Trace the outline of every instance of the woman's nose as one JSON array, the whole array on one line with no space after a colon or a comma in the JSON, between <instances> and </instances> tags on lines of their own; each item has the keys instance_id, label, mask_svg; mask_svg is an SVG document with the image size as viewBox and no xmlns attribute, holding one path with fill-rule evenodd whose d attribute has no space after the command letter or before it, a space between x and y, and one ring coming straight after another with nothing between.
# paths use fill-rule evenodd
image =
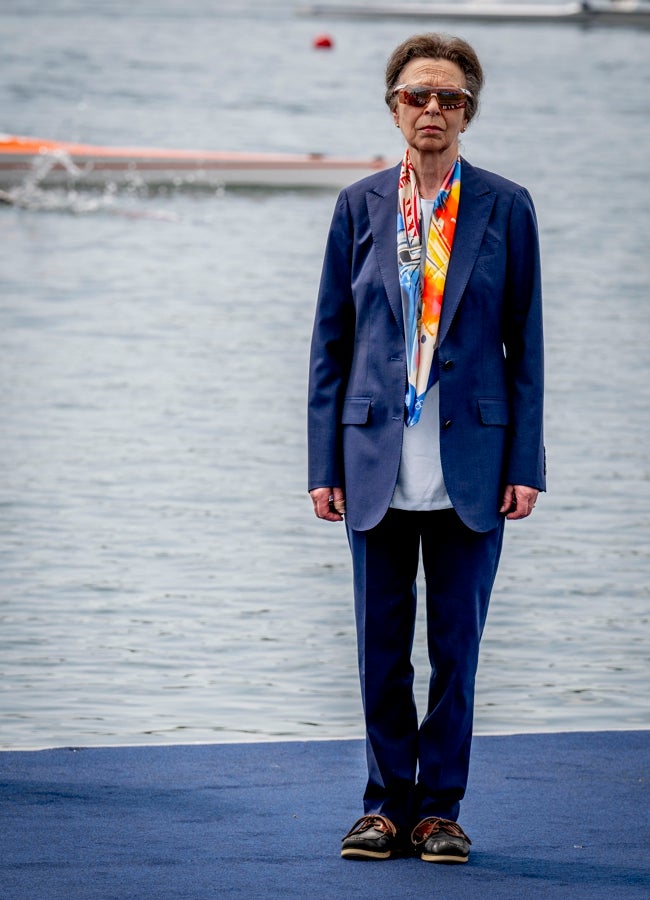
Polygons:
<instances>
[{"instance_id":1,"label":"woman's nose","mask_svg":"<svg viewBox=\"0 0 650 900\"><path fill-rule=\"evenodd\" d=\"M437 114L441 112L440 107L437 98L437 94L432 94L428 103L425 108L425 112L432 114Z\"/></svg>"}]
</instances>

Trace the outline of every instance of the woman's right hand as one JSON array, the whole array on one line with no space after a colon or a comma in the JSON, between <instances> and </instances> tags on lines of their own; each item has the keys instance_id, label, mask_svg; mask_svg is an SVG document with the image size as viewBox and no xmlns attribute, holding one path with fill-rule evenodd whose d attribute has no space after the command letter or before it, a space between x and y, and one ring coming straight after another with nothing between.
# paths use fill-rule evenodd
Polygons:
<instances>
[{"instance_id":1,"label":"woman's right hand","mask_svg":"<svg viewBox=\"0 0 650 900\"><path fill-rule=\"evenodd\" d=\"M345 497L343 489L339 487L322 487L311 490L310 493L313 503L315 514L318 518L333 522L342 521L345 510Z\"/></svg>"}]
</instances>

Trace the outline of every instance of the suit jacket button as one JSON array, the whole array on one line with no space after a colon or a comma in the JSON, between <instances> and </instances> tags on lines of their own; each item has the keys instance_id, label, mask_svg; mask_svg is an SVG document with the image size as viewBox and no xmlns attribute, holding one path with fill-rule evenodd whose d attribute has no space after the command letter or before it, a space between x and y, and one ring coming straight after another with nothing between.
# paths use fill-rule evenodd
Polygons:
<instances>
[{"instance_id":1,"label":"suit jacket button","mask_svg":"<svg viewBox=\"0 0 650 900\"><path fill-rule=\"evenodd\" d=\"M446 430L447 429L452 426L452 420L450 419L448 419L443 422L443 426Z\"/></svg>"},{"instance_id":2,"label":"suit jacket button","mask_svg":"<svg viewBox=\"0 0 650 900\"><path fill-rule=\"evenodd\" d=\"M454 361L452 360L445 360L442 366L443 370L447 371L453 368L454 366Z\"/></svg>"}]
</instances>

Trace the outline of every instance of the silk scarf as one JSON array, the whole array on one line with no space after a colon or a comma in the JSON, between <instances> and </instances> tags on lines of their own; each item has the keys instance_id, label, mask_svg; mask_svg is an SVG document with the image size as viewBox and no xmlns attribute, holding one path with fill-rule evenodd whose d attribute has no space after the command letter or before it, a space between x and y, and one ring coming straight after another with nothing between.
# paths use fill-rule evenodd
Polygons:
<instances>
[{"instance_id":1,"label":"silk scarf","mask_svg":"<svg viewBox=\"0 0 650 900\"><path fill-rule=\"evenodd\" d=\"M434 202L426 244L426 259L422 267L422 243L419 193L408 147L402 162L398 187L397 246L399 277L404 320L407 360L408 389L405 399L405 423L408 428L417 424L427 391L438 379L437 365L434 361L445 283L455 230L460 194L461 163L459 157L450 169Z\"/></svg>"}]
</instances>

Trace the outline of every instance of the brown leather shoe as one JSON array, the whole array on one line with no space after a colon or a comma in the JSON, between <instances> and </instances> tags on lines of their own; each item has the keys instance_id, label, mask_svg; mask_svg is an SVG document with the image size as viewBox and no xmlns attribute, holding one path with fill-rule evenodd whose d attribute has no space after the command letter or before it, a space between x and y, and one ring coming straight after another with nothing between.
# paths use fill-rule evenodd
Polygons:
<instances>
[{"instance_id":1,"label":"brown leather shoe","mask_svg":"<svg viewBox=\"0 0 650 900\"><path fill-rule=\"evenodd\" d=\"M436 817L427 817L419 822L412 832L411 837L416 853L423 861L441 863L467 863L471 841L459 825L453 821Z\"/></svg>"},{"instance_id":2,"label":"brown leather shoe","mask_svg":"<svg viewBox=\"0 0 650 900\"><path fill-rule=\"evenodd\" d=\"M376 814L370 814L362 817L356 822L342 840L341 857L349 859L373 859L378 860L390 858L398 850L397 829L390 819L382 815Z\"/></svg>"}]
</instances>

